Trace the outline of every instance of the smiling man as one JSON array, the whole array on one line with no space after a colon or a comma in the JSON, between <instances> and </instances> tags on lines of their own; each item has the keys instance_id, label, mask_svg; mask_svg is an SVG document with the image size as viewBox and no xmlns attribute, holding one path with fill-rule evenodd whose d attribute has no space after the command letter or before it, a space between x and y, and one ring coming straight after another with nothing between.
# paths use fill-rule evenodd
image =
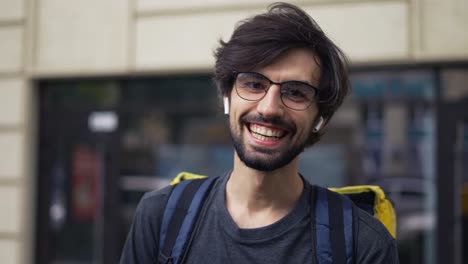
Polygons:
<instances>
[{"instance_id":1,"label":"smiling man","mask_svg":"<svg viewBox=\"0 0 468 264\"><path fill-rule=\"evenodd\" d=\"M212 184L196 217L196 223L187 239L189 243L178 246L179 241L167 251L162 244L171 240L170 232L182 237L187 218L183 221L173 218L166 218L166 214L193 214L198 211L193 209L181 210L180 202L175 206L169 205L175 191L173 187L146 194L140 203L121 258L121 263L331 263L398 263L395 241L381 223L365 212L351 205L352 230L320 226L316 208L328 208L327 220L332 222L346 214L340 209L333 208L332 198L325 200L310 198L319 196L319 188L311 185L298 173L298 160L301 152L319 140L325 126L341 104L349 89L347 61L344 55L305 12L294 5L279 3L271 6L268 11L243 21L237 26L228 42L221 42L215 53L216 62L214 79L228 116L231 135L235 150L234 165L231 171L220 177L210 177ZM352 246L329 243L328 236L323 236L324 232L332 238L341 233L343 237L350 238ZM172 231L171 222L181 222L180 230ZM326 175L315 175L313 171L307 171L314 177L326 177ZM172 256L172 251L183 251L178 256ZM167 207L174 210L167 213ZM198 200L196 195L192 204Z\"/></svg>"}]
</instances>

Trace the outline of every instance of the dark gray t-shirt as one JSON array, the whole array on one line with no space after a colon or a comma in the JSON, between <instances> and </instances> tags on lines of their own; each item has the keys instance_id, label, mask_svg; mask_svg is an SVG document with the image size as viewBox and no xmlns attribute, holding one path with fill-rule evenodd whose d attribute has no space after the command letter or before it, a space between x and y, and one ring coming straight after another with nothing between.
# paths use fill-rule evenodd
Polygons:
<instances>
[{"instance_id":1,"label":"dark gray t-shirt","mask_svg":"<svg viewBox=\"0 0 468 264\"><path fill-rule=\"evenodd\" d=\"M214 185L206 204L206 213L201 221L200 225L186 259L186 264L199 263L221 263L225 264L250 263L266 263L270 264L281 263L316 263L315 257L314 236L310 220L310 194L313 190L309 184L304 184L305 187L297 204L290 213L278 221L265 227L250 229L242 229L237 226L226 209L225 202L225 187L228 177L221 177ZM171 186L162 190L145 194L138 206L133 224L128 236L121 258L121 263L127 264L132 263L157 263L159 243L159 231L165 204L166 204ZM354 238L356 263L398 263L398 259L395 241L379 221L360 209L355 208L354 221Z\"/></svg>"}]
</instances>

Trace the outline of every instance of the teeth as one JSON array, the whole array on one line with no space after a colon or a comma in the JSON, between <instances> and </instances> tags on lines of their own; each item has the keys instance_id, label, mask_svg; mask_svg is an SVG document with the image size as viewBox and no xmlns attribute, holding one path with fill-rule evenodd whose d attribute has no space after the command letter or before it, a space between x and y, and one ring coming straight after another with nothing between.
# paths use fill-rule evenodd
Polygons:
<instances>
[{"instance_id":1,"label":"teeth","mask_svg":"<svg viewBox=\"0 0 468 264\"><path fill-rule=\"evenodd\" d=\"M275 141L279 140L279 138L273 137L267 137L259 134L253 133L252 132L253 137L254 137L260 140L265 141Z\"/></svg>"},{"instance_id":2,"label":"teeth","mask_svg":"<svg viewBox=\"0 0 468 264\"><path fill-rule=\"evenodd\" d=\"M253 134L262 137L274 137L278 138L282 136L284 133L284 131L276 129L272 129L267 127L261 126L257 124L250 124L250 130L255 133Z\"/></svg>"}]
</instances>

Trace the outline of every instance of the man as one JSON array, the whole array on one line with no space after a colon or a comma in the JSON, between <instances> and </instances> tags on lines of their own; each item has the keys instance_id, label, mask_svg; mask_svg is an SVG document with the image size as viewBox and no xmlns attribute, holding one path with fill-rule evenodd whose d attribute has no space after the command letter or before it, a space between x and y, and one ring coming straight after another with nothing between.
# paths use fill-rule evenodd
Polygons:
<instances>
[{"instance_id":1,"label":"man","mask_svg":"<svg viewBox=\"0 0 468 264\"><path fill-rule=\"evenodd\" d=\"M346 60L344 55L325 35L313 20L299 8L289 4L279 3L270 7L268 12L243 21L236 29L228 42L222 42L216 53L215 80L219 93L223 98L225 111L228 115L231 135L235 147L234 166L231 172L216 180L204 205L207 209L201 220L184 259L187 263L317 263L311 213L312 202L309 198L314 189L298 173L298 155L307 147L318 141L326 124L340 105L349 89ZM160 228L164 210L172 187L147 194L140 203L121 258L121 263L158 263ZM395 241L381 224L371 216L356 208L353 215L355 225L353 229L355 263L398 263ZM320 178L325 175L313 175Z\"/></svg>"}]
</instances>

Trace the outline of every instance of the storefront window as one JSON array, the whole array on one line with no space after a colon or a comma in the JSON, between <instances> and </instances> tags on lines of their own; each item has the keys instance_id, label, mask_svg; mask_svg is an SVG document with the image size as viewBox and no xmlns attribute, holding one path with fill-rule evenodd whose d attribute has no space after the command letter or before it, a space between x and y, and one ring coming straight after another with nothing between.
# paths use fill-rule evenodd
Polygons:
<instances>
[{"instance_id":1,"label":"storefront window","mask_svg":"<svg viewBox=\"0 0 468 264\"><path fill-rule=\"evenodd\" d=\"M227 119L222 110L217 93L208 75L187 75L183 76L122 78L95 80L53 80L41 82L39 168L38 236L41 241L37 243L39 263L58 263L74 261L85 263L115 263L118 259L137 204L145 192L162 188L179 172L184 171L208 175L220 175L232 168L233 150L229 135ZM357 122L341 122L339 117L331 123L322 141L302 154L300 161L300 171L311 183L333 187L355 184L379 184L395 204L398 220L398 244L402 263L435 263L436 242L434 238L436 207L435 164L435 76L432 70L367 70L352 72L353 93L342 110L358 113ZM116 129L110 132L96 131L89 127L89 117L102 111L116 116ZM112 226L102 225L108 219L112 219Z\"/></svg>"},{"instance_id":2,"label":"storefront window","mask_svg":"<svg viewBox=\"0 0 468 264\"><path fill-rule=\"evenodd\" d=\"M435 158L435 76L433 71L427 70L389 70L387 71L372 71L355 73L352 77L353 95L362 112L361 132L363 156L362 161L363 173L368 184L376 184L382 187L394 203L398 220L397 233L400 257L400 263L435 263L435 223L436 215Z\"/></svg>"}]
</instances>

